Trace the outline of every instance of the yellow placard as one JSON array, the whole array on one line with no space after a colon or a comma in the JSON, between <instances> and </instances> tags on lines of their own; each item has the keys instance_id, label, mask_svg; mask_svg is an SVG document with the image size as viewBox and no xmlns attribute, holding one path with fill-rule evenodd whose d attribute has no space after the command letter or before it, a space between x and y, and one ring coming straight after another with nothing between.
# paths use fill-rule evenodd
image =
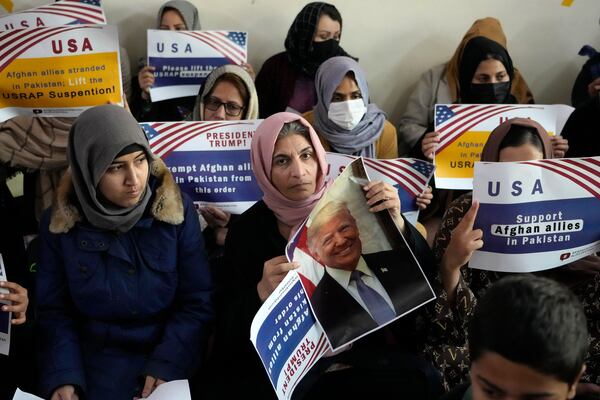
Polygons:
<instances>
[{"instance_id":1,"label":"yellow placard","mask_svg":"<svg viewBox=\"0 0 600 400\"><path fill-rule=\"evenodd\" d=\"M475 161L480 161L481 157L481 152L490 134L488 131L470 131L463 134L439 153L435 154L436 176L442 178L473 178L473 169Z\"/></svg>"},{"instance_id":2,"label":"yellow placard","mask_svg":"<svg viewBox=\"0 0 600 400\"><path fill-rule=\"evenodd\" d=\"M117 103L121 101L121 97L118 56L116 52L46 58L16 59L0 73L0 108L11 107L39 108L48 107L71 107L76 106L87 107L106 103L110 101Z\"/></svg>"},{"instance_id":3,"label":"yellow placard","mask_svg":"<svg viewBox=\"0 0 600 400\"><path fill-rule=\"evenodd\" d=\"M0 5L9 12L12 12L13 10L13 2L10 0L0 0Z\"/></svg>"}]
</instances>

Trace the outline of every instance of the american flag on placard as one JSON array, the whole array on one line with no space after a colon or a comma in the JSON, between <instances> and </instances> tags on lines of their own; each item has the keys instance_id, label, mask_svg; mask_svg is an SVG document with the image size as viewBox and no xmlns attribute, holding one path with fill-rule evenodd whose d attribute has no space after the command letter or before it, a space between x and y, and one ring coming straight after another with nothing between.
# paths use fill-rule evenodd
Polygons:
<instances>
[{"instance_id":1,"label":"american flag on placard","mask_svg":"<svg viewBox=\"0 0 600 400\"><path fill-rule=\"evenodd\" d=\"M183 31L182 33L201 41L215 50L234 64L240 65L247 62L247 32L233 31Z\"/></svg>"},{"instance_id":2,"label":"american flag on placard","mask_svg":"<svg viewBox=\"0 0 600 400\"><path fill-rule=\"evenodd\" d=\"M450 105L435 105L435 129L440 135L440 141L435 153L440 152L462 135L480 123L493 116L515 110L530 108L535 108L535 106L496 104L454 104Z\"/></svg>"},{"instance_id":3,"label":"american flag on placard","mask_svg":"<svg viewBox=\"0 0 600 400\"><path fill-rule=\"evenodd\" d=\"M364 158L364 165L388 177L400 186L413 197L415 197L423 192L427 185L435 169L434 165L425 161L410 158L396 159L374 159Z\"/></svg>"},{"instance_id":4,"label":"american flag on placard","mask_svg":"<svg viewBox=\"0 0 600 400\"><path fill-rule=\"evenodd\" d=\"M0 72L4 70L11 62L33 46L50 37L72 30L90 28L88 27L66 26L58 26L56 27L45 27L25 29L19 29L4 31L0 31Z\"/></svg>"},{"instance_id":5,"label":"american flag on placard","mask_svg":"<svg viewBox=\"0 0 600 400\"><path fill-rule=\"evenodd\" d=\"M568 179L575 183L599 199L600 199L600 157L590 158L556 159L548 159L533 161L526 161L521 163L539 167L551 171Z\"/></svg>"},{"instance_id":6,"label":"american flag on placard","mask_svg":"<svg viewBox=\"0 0 600 400\"><path fill-rule=\"evenodd\" d=\"M23 11L20 13L32 13L56 15L73 19L73 21L68 24L106 24L106 19L101 5L100 0L62 0L51 4Z\"/></svg>"},{"instance_id":7,"label":"american flag on placard","mask_svg":"<svg viewBox=\"0 0 600 400\"><path fill-rule=\"evenodd\" d=\"M148 138L152 152L159 157L163 158L185 143L209 131L232 125L240 125L239 121L231 122L212 122L203 124L199 124L192 122L164 122L144 123L140 124L145 133Z\"/></svg>"}]
</instances>

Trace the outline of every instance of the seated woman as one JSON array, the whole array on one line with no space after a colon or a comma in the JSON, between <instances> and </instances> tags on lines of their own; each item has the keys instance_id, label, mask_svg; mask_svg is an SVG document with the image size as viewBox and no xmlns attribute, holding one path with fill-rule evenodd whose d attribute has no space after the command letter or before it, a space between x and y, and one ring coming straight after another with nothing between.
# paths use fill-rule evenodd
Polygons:
<instances>
[{"instance_id":1,"label":"seated woman","mask_svg":"<svg viewBox=\"0 0 600 400\"><path fill-rule=\"evenodd\" d=\"M483 36L475 36L465 43L459 62L458 75L459 91L456 103L493 104L513 104L519 102L512 92L512 87L519 81L515 81L516 71L513 67L512 60L506 49L501 44ZM457 192L443 189L435 192L434 203L422 218L430 233L437 230L440 218L449 203L463 192ZM429 132L423 135L412 150L412 156L418 158L432 160L434 152L440 140L439 132L433 131L433 124ZM559 136L555 136L550 139L553 144L555 157L562 157L568 148L567 141Z\"/></svg>"},{"instance_id":2,"label":"seated woman","mask_svg":"<svg viewBox=\"0 0 600 400\"><path fill-rule=\"evenodd\" d=\"M600 155L600 135L597 134L600 130L600 88L598 94L587 102L583 103L572 112L560 133L568 142L569 146L565 156L571 158L578 157L591 157ZM600 86L600 77L598 83Z\"/></svg>"},{"instance_id":3,"label":"seated woman","mask_svg":"<svg viewBox=\"0 0 600 400\"><path fill-rule=\"evenodd\" d=\"M396 129L386 118L386 114L374 104L369 102L369 94L365 73L354 59L344 56L336 56L326 61L318 68L315 81L318 101L313 110L302 115L315 129L325 150L345 154L384 159L397 158L397 144ZM417 197L417 204L420 209L425 209L432 199L431 189L427 188L424 192ZM423 226L418 225L420 232L426 237L426 232Z\"/></svg>"},{"instance_id":4,"label":"seated woman","mask_svg":"<svg viewBox=\"0 0 600 400\"><path fill-rule=\"evenodd\" d=\"M318 101L313 109L302 116L313 125L326 151L375 158L397 158L397 144L396 129L386 118L386 114L374 104L370 102L368 87L365 73L356 61L349 57L340 56L331 58L323 63L317 71L315 79Z\"/></svg>"},{"instance_id":5,"label":"seated woman","mask_svg":"<svg viewBox=\"0 0 600 400\"><path fill-rule=\"evenodd\" d=\"M198 218L190 200L180 192L166 166L151 153L146 137L130 113L117 105L97 106L82 113L71 129L68 148L70 172L64 176L55 204L44 214L40 229L40 259L37 285L38 315L41 343L41 380L43 395L53 400L86 399L130 399L135 396L146 397L162 382L190 377L198 365L206 339L206 333L213 317L212 282L205 256Z\"/></svg>"},{"instance_id":6,"label":"seated woman","mask_svg":"<svg viewBox=\"0 0 600 400\"><path fill-rule=\"evenodd\" d=\"M500 46L506 49L507 40L499 21L494 18L489 17L476 21L467 32L451 58L448 62L435 67L425 72L421 77L414 91L409 97L405 112L400 119L398 126L399 150L400 155L408 154L417 143L424 133L433 131L434 123L434 104L460 103L460 91L461 87L459 80L461 59L466 45L473 37L482 36L497 42ZM519 104L534 103L533 96L526 83L516 68L515 68L510 89L511 93Z\"/></svg>"},{"instance_id":7,"label":"seated woman","mask_svg":"<svg viewBox=\"0 0 600 400\"><path fill-rule=\"evenodd\" d=\"M242 67L235 65L224 65L213 70L209 75L199 91L193 113L193 121L254 120L258 118L259 104L254 82L248 72ZM228 226L231 222L231 214L215 206L207 206L199 210L211 229L204 230L207 248L211 262L219 258L222 254L222 250L228 230ZM215 272L219 272L218 268Z\"/></svg>"},{"instance_id":8,"label":"seated woman","mask_svg":"<svg viewBox=\"0 0 600 400\"><path fill-rule=\"evenodd\" d=\"M228 395L266 399L277 398L263 366L248 337L251 321L260 307L289 271L298 267L297 263L288 261L284 255L285 247L294 228L303 221L331 184L326 179L327 164L324 150L314 130L302 117L291 113L278 113L268 118L259 126L252 140L252 166L264 198L240 216L231 227L225 244L225 262L231 277L222 297L226 300L218 322L217 348L221 364L216 377L228 383L228 375L224 373L234 365L245 372L236 379L236 385L227 385ZM416 325L416 315L411 314L393 323L387 328L374 333L354 344L352 349L339 355L322 360L311 370L312 378L306 377L303 382L318 382L311 392L310 384L296 390L294 398L319 398L328 388L336 387L336 393L348 395L357 390L363 393L366 387L374 396L393 393L397 390L407 390L405 376L415 377L416 367L411 364L412 372L406 372L410 368L402 369L407 375L397 376L401 357L393 358L400 353L413 355L412 361L418 358L420 332ZM400 213L400 203L397 192L392 186L379 182L371 182L364 187L367 204L372 205L371 212L389 210L425 270L431 272L430 252L426 243L411 225L406 223ZM344 372L324 372L329 366L342 362L353 368ZM388 374L377 375L375 363L390 361ZM387 345L386 337L393 337L398 346ZM333 384L336 378L347 383L329 387L327 383Z\"/></svg>"},{"instance_id":9,"label":"seated woman","mask_svg":"<svg viewBox=\"0 0 600 400\"><path fill-rule=\"evenodd\" d=\"M459 91L456 103L473 104L515 104L520 101L512 94L512 88L515 83L516 71L513 66L511 57L505 48L500 44L483 36L476 36L469 40L464 47L460 60L458 72ZM419 147L413 149L415 156L422 158L432 159L434 151L440 139L438 132L431 131L422 136ZM553 136L551 140L554 148L554 157L563 157L568 148L567 141L560 136Z\"/></svg>"},{"instance_id":10,"label":"seated woman","mask_svg":"<svg viewBox=\"0 0 600 400\"><path fill-rule=\"evenodd\" d=\"M597 100L600 93L600 52L589 45L584 45L579 52L580 55L589 57L578 74L574 83L571 94L571 103L573 107L578 108L592 101Z\"/></svg>"},{"instance_id":11,"label":"seated woman","mask_svg":"<svg viewBox=\"0 0 600 400\"><path fill-rule=\"evenodd\" d=\"M193 120L198 121L243 120L253 120L258 118L259 112L259 107L256 89L252 78L244 68L236 65L224 65L213 70L208 76L201 88L197 96L193 112Z\"/></svg>"},{"instance_id":12,"label":"seated woman","mask_svg":"<svg viewBox=\"0 0 600 400\"><path fill-rule=\"evenodd\" d=\"M472 193L467 193L454 201L445 213L442 224L435 238L433 250L440 267L440 280L444 289L438 298L436 308L438 323L433 325L437 329L429 346L435 362L444 373L446 379L451 386L466 380L469 365L466 347L466 328L478 298L496 281L507 274L477 269L465 268L474 251L482 247L482 230L471 228L478 209L478 203L472 203ZM542 126L530 119L514 118L504 122L493 131L483 149L481 160L491 162L520 161L553 158L553 150L548 134ZM600 257L589 257L563 267L537 273L568 284L584 304L590 304L585 310L589 321L597 320L600 309L596 306L597 286L600 279L600 274L573 270L580 269L592 271L600 267ZM591 330L592 337L591 356L586 373L587 379L593 378L595 382L600 370L597 363L592 360L598 356L595 349L599 346L600 332L597 328Z\"/></svg>"},{"instance_id":13,"label":"seated woman","mask_svg":"<svg viewBox=\"0 0 600 400\"><path fill-rule=\"evenodd\" d=\"M577 77L572 90L572 105L576 108L570 116L562 130L561 135L570 142L566 157L579 157L596 156L600 155L600 142L598 132L600 128L600 54L589 46L584 46L579 54L587 54L591 57L583 66Z\"/></svg>"},{"instance_id":14,"label":"seated woman","mask_svg":"<svg viewBox=\"0 0 600 400\"><path fill-rule=\"evenodd\" d=\"M265 61L256 78L256 86L259 94L261 118L265 118L275 113L287 110L302 113L311 109L317 101L314 82L315 73L323 61L335 56L348 55L339 44L342 28L342 17L334 5L322 2L311 2L306 5L296 17L289 30L285 42L285 52L278 53Z\"/></svg>"},{"instance_id":15,"label":"seated woman","mask_svg":"<svg viewBox=\"0 0 600 400\"><path fill-rule=\"evenodd\" d=\"M196 97L192 96L170 99L157 102L152 102L150 98L150 89L154 83L155 79L154 73L155 67L146 64L146 60L142 58L137 78L133 82L133 89L132 100L130 105L132 113L138 121L176 121L183 120L189 117L192 111ZM197 7L185 0L172 0L163 4L158 13L156 29L169 30L201 30Z\"/></svg>"}]
</instances>

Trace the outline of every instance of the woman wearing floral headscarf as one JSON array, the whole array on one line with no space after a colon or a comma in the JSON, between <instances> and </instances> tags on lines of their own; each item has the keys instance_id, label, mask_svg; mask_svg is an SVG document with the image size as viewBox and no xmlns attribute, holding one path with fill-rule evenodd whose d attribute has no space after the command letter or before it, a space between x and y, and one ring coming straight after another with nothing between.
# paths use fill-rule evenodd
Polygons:
<instances>
[{"instance_id":1,"label":"woman wearing floral headscarf","mask_svg":"<svg viewBox=\"0 0 600 400\"><path fill-rule=\"evenodd\" d=\"M434 329L432 339L428 343L429 350L435 362L443 373L446 381L452 386L466 380L469 369L469 357L466 345L466 329L477 301L493 283L507 274L479 269L466 268L474 251L483 246L481 229L473 229L472 224L478 211L479 203L473 202L471 191L454 200L447 209L434 241L433 250L440 269L439 279L443 288L435 304L437 323L433 324ZM482 151L481 160L488 162L502 162L547 159L555 158L553 144L546 130L537 122L529 119L515 118L505 121L493 130ZM597 299L597 288L600 281L600 257L591 256L565 266L535 273L550 277L569 286L584 304L588 321L596 321L600 312L600 304ZM596 383L600 372L597 361L600 336L599 328L590 322L592 339L590 350L593 354L586 361L588 367L583 377Z\"/></svg>"},{"instance_id":2,"label":"woman wearing floral headscarf","mask_svg":"<svg viewBox=\"0 0 600 400\"><path fill-rule=\"evenodd\" d=\"M306 5L296 17L289 30L285 42L286 51L277 54L266 60L256 78L256 85L260 101L260 118L265 118L275 113L287 110L300 113L310 110L316 102L316 95L314 85L315 73L323 61L335 56L348 55L339 44L342 31L342 18L336 7L330 4L322 2L313 2Z\"/></svg>"}]
</instances>

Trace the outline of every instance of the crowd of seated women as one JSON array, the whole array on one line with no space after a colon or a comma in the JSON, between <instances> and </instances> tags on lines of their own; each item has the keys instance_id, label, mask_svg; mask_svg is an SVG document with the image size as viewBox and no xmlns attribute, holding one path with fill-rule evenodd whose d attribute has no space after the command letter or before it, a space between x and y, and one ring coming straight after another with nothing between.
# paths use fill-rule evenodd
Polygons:
<instances>
[{"instance_id":1,"label":"crowd of seated women","mask_svg":"<svg viewBox=\"0 0 600 400\"><path fill-rule=\"evenodd\" d=\"M304 6L289 27L284 51L267 59L256 74L251 64L221 66L212 71L195 96L152 102L148 92L154 83L154 66L140 62L135 73L125 107L112 104L92 107L75 119L17 117L0 124L0 249L9 280L0 284L4 288L2 312L12 312L12 349L9 357L0 355L0 399L10 398L17 386L50 400L143 399L167 381L189 379L194 399L244 398L275 399L276 394L249 339L250 325L260 307L288 273L300 266L283 255L290 236L331 186L325 152L386 159L410 156L430 161L440 139L433 122L435 103L534 104L534 94L512 60L498 19L479 19L470 27L449 61L425 71L407 101L407 108L395 127L369 94L368 77L360 65L359 54L349 54L341 47L342 17L335 5L315 1ZM600 258L593 255L565 266L530 275L508 278L504 274L467 268L471 255L483 245L481 230L472 228L479 206L470 193L427 188L416 200L421 213L416 227L407 221L396 189L377 180L362 187L371 212L389 212L437 294L435 301L336 352L322 357L297 386L293 399L358 398L464 399L511 398L585 399L600 395ZM253 173L264 197L239 216L215 207L197 208L178 187L165 164L152 153L139 121L179 121L253 120L263 118L253 137L250 151ZM482 152L481 161L502 162L599 155L600 77L594 75L600 64L597 53L586 63L574 86L574 110L561 135L550 136L538 122L515 117L494 128ZM156 29L201 30L198 9L186 0L173 0L159 8ZM35 183L26 188L27 203L13 197L6 182L18 170L38 171ZM522 316L523 336L509 339L490 328ZM537 337L532 321L546 321L557 330ZM38 236L26 251L22 238L30 232ZM19 223L38 218L39 228ZM512 344L524 354L523 358L506 348ZM565 374L559 372L564 364L573 367ZM561 315L574 329L565 329ZM552 360L534 360L547 354Z\"/></svg>"}]
</instances>

